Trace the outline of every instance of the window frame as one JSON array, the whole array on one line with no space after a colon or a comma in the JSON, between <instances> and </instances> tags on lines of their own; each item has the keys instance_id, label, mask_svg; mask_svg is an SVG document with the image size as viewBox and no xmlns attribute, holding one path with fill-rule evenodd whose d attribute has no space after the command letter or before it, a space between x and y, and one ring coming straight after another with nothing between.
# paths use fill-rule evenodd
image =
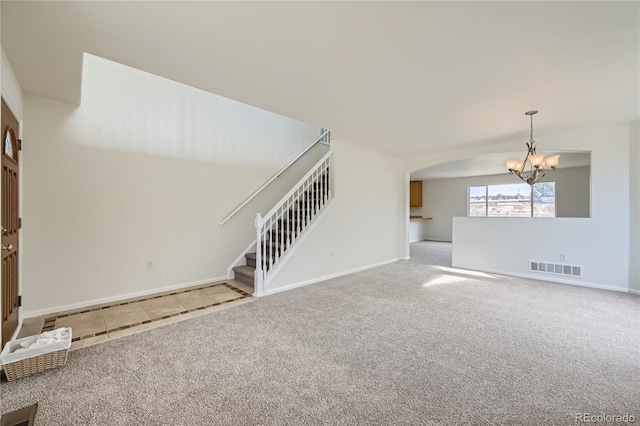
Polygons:
<instances>
[{"instance_id":1,"label":"window frame","mask_svg":"<svg viewBox=\"0 0 640 426\"><path fill-rule=\"evenodd\" d=\"M502 218L504 217L509 218L513 217L548 218L557 218L557 210L556 205L557 199L555 189L556 181L545 181L543 182L539 182L530 187L530 200L529 204L530 214L529 216L489 216L489 187L493 186L514 185L522 185L517 183L511 184L504 184L500 183L494 184L468 185L467 188L467 217L498 217ZM554 184L554 211L553 216L534 216L535 210L534 190L533 186L541 183L550 184ZM485 187L485 203L484 216L471 216L471 188L480 188Z\"/></svg>"}]
</instances>

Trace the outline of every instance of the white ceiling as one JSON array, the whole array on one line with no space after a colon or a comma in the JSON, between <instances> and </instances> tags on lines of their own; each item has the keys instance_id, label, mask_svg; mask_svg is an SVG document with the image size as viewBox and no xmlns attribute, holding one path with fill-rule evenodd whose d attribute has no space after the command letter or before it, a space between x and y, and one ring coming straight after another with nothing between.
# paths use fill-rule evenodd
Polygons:
<instances>
[{"instance_id":1,"label":"white ceiling","mask_svg":"<svg viewBox=\"0 0 640 426\"><path fill-rule=\"evenodd\" d=\"M541 111L536 117L537 135L559 131L633 120L639 118L640 32L639 2L150 2L13 2L1 1L1 42L24 91L72 102L79 102L81 65L83 51L332 130L334 137L398 156L412 156L527 138L528 125L522 113L533 108Z\"/></svg>"}]
</instances>

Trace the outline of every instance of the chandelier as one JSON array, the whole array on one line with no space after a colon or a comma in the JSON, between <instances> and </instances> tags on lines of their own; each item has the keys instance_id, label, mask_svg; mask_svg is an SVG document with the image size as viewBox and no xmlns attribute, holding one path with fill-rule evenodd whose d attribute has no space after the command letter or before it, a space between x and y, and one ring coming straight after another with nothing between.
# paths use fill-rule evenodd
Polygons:
<instances>
[{"instance_id":1,"label":"chandelier","mask_svg":"<svg viewBox=\"0 0 640 426\"><path fill-rule=\"evenodd\" d=\"M529 185L533 185L543 179L550 170L554 170L558 166L559 160L559 155L546 156L536 153L536 147L537 143L533 138L533 115L539 112L536 110L525 112L525 114L530 116L530 140L526 144L528 151L524 161L512 160L506 161L506 166L510 173L514 174Z\"/></svg>"}]
</instances>

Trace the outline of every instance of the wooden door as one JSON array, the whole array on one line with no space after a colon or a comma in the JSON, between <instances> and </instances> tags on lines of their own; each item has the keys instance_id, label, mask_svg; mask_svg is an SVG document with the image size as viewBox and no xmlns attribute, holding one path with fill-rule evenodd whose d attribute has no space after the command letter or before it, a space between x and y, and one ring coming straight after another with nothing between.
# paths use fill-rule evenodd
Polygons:
<instances>
[{"instance_id":1,"label":"wooden door","mask_svg":"<svg viewBox=\"0 0 640 426\"><path fill-rule=\"evenodd\" d=\"M18 324L18 309L19 305L18 284L18 232L19 228L18 207L18 154L19 142L17 138L18 134L18 122L2 98L1 114L2 136L2 169L0 189L1 193L1 213L2 275L1 279L2 333L2 347L11 338Z\"/></svg>"}]
</instances>

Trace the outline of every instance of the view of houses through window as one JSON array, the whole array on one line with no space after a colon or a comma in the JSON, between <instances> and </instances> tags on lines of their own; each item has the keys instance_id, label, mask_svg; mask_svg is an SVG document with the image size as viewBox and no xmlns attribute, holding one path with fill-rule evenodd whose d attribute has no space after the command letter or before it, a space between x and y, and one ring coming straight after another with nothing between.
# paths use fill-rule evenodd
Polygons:
<instances>
[{"instance_id":1,"label":"view of houses through window","mask_svg":"<svg viewBox=\"0 0 640 426\"><path fill-rule=\"evenodd\" d=\"M555 202L555 182L542 182L531 186L525 183L519 184L486 185L469 187L468 211L469 216L510 217L555 217L556 213ZM531 202L531 196L533 196L533 212Z\"/></svg>"}]
</instances>

